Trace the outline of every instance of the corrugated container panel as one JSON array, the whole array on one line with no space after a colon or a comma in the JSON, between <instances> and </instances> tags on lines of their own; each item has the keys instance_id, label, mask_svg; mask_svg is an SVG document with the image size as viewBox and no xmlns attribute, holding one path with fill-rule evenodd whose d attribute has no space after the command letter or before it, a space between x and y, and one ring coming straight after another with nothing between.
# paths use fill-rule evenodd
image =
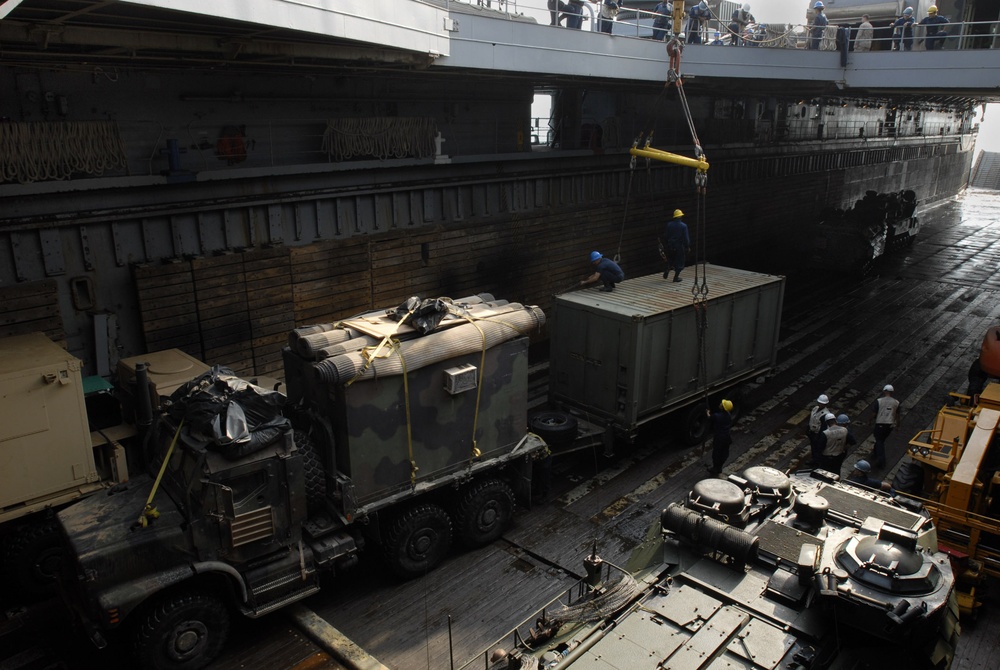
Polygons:
<instances>
[{"instance_id":1,"label":"corrugated container panel","mask_svg":"<svg viewBox=\"0 0 1000 670\"><path fill-rule=\"evenodd\" d=\"M707 318L703 351L704 371L700 371L698 321L692 291L696 268L686 268L683 282L668 281L658 274L626 280L609 293L589 289L556 296L552 323L550 365L550 399L584 412L601 421L626 432L707 392L717 392L764 372L775 364L785 278L707 264L697 283L708 285Z\"/></svg>"}]
</instances>

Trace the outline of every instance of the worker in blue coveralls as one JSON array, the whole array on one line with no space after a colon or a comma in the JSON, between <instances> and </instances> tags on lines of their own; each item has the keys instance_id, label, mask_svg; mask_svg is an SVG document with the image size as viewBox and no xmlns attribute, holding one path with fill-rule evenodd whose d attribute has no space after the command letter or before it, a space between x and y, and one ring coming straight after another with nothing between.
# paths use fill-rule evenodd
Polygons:
<instances>
[{"instance_id":1,"label":"worker in blue coveralls","mask_svg":"<svg viewBox=\"0 0 1000 670\"><path fill-rule=\"evenodd\" d=\"M663 41L667 33L667 29L670 25L670 21L672 13L672 2L661 1L654 7L653 11L656 15L653 22L653 39L656 41Z\"/></svg>"},{"instance_id":2,"label":"worker in blue coveralls","mask_svg":"<svg viewBox=\"0 0 1000 670\"><path fill-rule=\"evenodd\" d=\"M808 44L808 48L812 50L818 50L826 28L828 25L828 19L824 13L825 6L822 1L817 1L813 7L815 13L811 25L810 38Z\"/></svg>"},{"instance_id":3,"label":"worker in blue coveralls","mask_svg":"<svg viewBox=\"0 0 1000 670\"><path fill-rule=\"evenodd\" d=\"M614 290L615 284L624 280L624 273L618 264L611 259L603 257L602 254L596 251L592 251L590 255L590 261L594 266L595 272L587 278L579 282L579 286L583 286L601 281L603 285L599 290L605 292L610 292Z\"/></svg>"},{"instance_id":4,"label":"worker in blue coveralls","mask_svg":"<svg viewBox=\"0 0 1000 670\"><path fill-rule=\"evenodd\" d=\"M684 269L690 244L690 240L687 226L682 219L684 213L679 209L675 209L672 219L666 223L660 242L661 254L666 262L666 266L663 273L663 278L668 279L671 268L675 273L673 282L681 282L680 273Z\"/></svg>"},{"instance_id":5,"label":"worker in blue coveralls","mask_svg":"<svg viewBox=\"0 0 1000 670\"><path fill-rule=\"evenodd\" d=\"M846 479L847 483L856 484L877 490L890 491L891 487L888 482L878 479L870 477L872 466L865 460L858 460Z\"/></svg>"},{"instance_id":6,"label":"worker in blue coveralls","mask_svg":"<svg viewBox=\"0 0 1000 670\"><path fill-rule=\"evenodd\" d=\"M565 24L566 28L578 30L582 29L583 15L583 7L582 0L571 0L565 6L561 16L565 18Z\"/></svg>"},{"instance_id":7,"label":"worker in blue coveralls","mask_svg":"<svg viewBox=\"0 0 1000 670\"><path fill-rule=\"evenodd\" d=\"M699 4L692 7L689 11L689 17L687 39L687 43L692 44L702 44L702 34L712 16L711 12L706 1L702 0Z\"/></svg>"},{"instance_id":8,"label":"worker in blue coveralls","mask_svg":"<svg viewBox=\"0 0 1000 670\"><path fill-rule=\"evenodd\" d=\"M706 409L706 414L710 419L713 436L712 455L712 466L708 468L709 472L714 475L720 474L723 466L728 459L732 443L731 430L733 422L732 412L735 406L729 399L722 399L719 406L714 413Z\"/></svg>"},{"instance_id":9,"label":"worker in blue coveralls","mask_svg":"<svg viewBox=\"0 0 1000 670\"><path fill-rule=\"evenodd\" d=\"M920 21L918 25L925 26L925 38L924 42L926 50L936 50L941 48L948 33L938 26L949 23L947 18L939 15L937 6L931 5L927 10L928 16Z\"/></svg>"},{"instance_id":10,"label":"worker in blue coveralls","mask_svg":"<svg viewBox=\"0 0 1000 670\"><path fill-rule=\"evenodd\" d=\"M913 29L914 23L912 7L906 7L901 16L896 19L892 25L893 29L893 50L911 51L913 42Z\"/></svg>"}]
</instances>

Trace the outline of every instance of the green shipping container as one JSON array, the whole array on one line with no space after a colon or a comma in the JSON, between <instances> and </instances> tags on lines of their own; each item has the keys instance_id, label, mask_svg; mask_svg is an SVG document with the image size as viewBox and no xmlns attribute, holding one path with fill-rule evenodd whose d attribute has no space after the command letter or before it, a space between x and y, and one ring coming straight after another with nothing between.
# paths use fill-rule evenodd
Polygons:
<instances>
[{"instance_id":1,"label":"green shipping container","mask_svg":"<svg viewBox=\"0 0 1000 670\"><path fill-rule=\"evenodd\" d=\"M628 279L607 294L593 288L557 295L551 322L550 401L628 435L640 425L709 394L719 393L768 371L776 360L785 278L719 266L699 266L698 287L704 279L708 289L704 348L700 347L697 312L692 297L695 267L686 268L682 282L670 282L658 274ZM704 370L699 371L699 348L703 350Z\"/></svg>"}]
</instances>

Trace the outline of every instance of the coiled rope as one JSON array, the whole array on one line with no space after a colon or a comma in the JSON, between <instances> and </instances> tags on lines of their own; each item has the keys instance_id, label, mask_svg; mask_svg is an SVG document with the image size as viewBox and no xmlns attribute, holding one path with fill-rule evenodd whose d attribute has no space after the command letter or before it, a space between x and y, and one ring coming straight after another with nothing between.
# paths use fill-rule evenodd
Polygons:
<instances>
[{"instance_id":1,"label":"coiled rope","mask_svg":"<svg viewBox=\"0 0 1000 670\"><path fill-rule=\"evenodd\" d=\"M321 147L333 161L342 161L357 157L384 159L413 157L422 158L433 156L435 152L434 136L435 132L434 120L430 118L396 118L379 117L375 118L344 118L328 120Z\"/></svg>"},{"instance_id":2,"label":"coiled rope","mask_svg":"<svg viewBox=\"0 0 1000 670\"><path fill-rule=\"evenodd\" d=\"M100 175L107 171L125 168L127 164L126 147L116 123L112 121L82 121L78 122L20 122L0 124L0 182L30 183L40 181L67 179L77 174Z\"/></svg>"}]
</instances>

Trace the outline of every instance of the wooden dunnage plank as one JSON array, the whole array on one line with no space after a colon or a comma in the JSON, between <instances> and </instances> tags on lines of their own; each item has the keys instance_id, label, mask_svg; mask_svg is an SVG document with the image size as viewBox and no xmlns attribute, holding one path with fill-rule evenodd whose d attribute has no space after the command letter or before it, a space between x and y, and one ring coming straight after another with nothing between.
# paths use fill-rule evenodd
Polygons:
<instances>
[{"instance_id":1,"label":"wooden dunnage plank","mask_svg":"<svg viewBox=\"0 0 1000 670\"><path fill-rule=\"evenodd\" d=\"M204 360L194 289L194 284L190 261L158 264L133 265L132 270L135 283L144 338L147 352L171 348L179 348L200 360Z\"/></svg>"},{"instance_id":2,"label":"wooden dunnage plank","mask_svg":"<svg viewBox=\"0 0 1000 670\"><path fill-rule=\"evenodd\" d=\"M0 287L0 302L3 306L3 311L0 315L0 337L25 334L33 332L42 332L55 342L65 346L66 338L58 302L58 289L55 280L48 279L34 282Z\"/></svg>"}]
</instances>

